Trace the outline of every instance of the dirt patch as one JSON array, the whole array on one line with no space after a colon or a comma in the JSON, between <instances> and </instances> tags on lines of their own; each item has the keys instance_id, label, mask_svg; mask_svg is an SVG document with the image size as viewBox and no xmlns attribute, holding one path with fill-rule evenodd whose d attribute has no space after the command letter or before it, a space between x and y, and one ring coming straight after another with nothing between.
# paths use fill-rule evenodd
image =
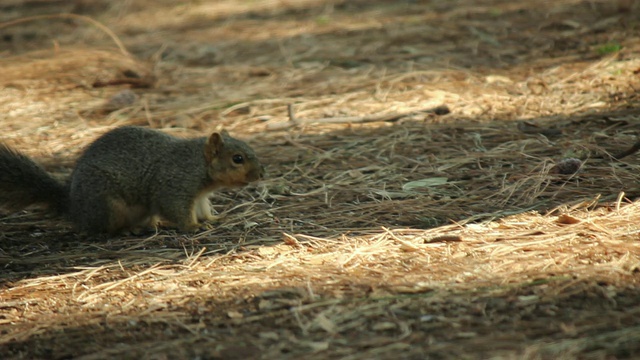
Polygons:
<instances>
[{"instance_id":1,"label":"dirt patch","mask_svg":"<svg viewBox=\"0 0 640 360\"><path fill-rule=\"evenodd\" d=\"M93 238L74 233L68 224L35 208L0 217L0 357L8 359L53 358L221 358L345 359L500 358L634 358L640 355L640 272L638 154L614 158L637 142L640 77L640 1L317 1L137 1L115 3L104 1L5 1L0 7L0 92L2 140L38 159L54 174L67 177L80 150L107 130L126 124L148 126L183 136L196 136L222 127L251 144L268 168L269 178L257 187L218 193L211 202L223 220L197 235L184 234L168 229L143 236Z\"/></svg>"}]
</instances>

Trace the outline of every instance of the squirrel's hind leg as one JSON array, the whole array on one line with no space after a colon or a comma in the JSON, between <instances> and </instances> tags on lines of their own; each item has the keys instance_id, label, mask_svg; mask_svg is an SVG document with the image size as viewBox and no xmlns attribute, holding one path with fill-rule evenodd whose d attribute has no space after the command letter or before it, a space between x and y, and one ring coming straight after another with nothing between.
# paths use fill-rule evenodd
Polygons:
<instances>
[{"instance_id":1,"label":"squirrel's hind leg","mask_svg":"<svg viewBox=\"0 0 640 360\"><path fill-rule=\"evenodd\" d=\"M109 209L109 217L108 232L114 234L122 233L124 231L140 232L141 230L148 229L154 222L157 223L157 217L152 216L147 207L140 205L133 205L129 204L124 200L120 198L112 198L107 201Z\"/></svg>"},{"instance_id":2,"label":"squirrel's hind leg","mask_svg":"<svg viewBox=\"0 0 640 360\"><path fill-rule=\"evenodd\" d=\"M132 224L127 232L132 235L140 235L147 234L150 232L157 232L160 222L160 218L156 215L146 217L136 224Z\"/></svg>"},{"instance_id":3,"label":"squirrel's hind leg","mask_svg":"<svg viewBox=\"0 0 640 360\"><path fill-rule=\"evenodd\" d=\"M171 223L175 226L184 231L191 231L198 230L199 228L196 206L193 200L182 199L182 201L177 201L177 199L164 199L170 201L166 203L160 204L160 216Z\"/></svg>"},{"instance_id":4,"label":"squirrel's hind leg","mask_svg":"<svg viewBox=\"0 0 640 360\"><path fill-rule=\"evenodd\" d=\"M149 227L154 220L157 222L157 217L152 216L148 208L140 205L130 205L123 199L119 197L110 197L99 194L91 195L84 193L80 196L73 196L70 209L70 218L80 230L89 233L108 233L112 235L119 235L131 231L138 231Z\"/></svg>"}]
</instances>

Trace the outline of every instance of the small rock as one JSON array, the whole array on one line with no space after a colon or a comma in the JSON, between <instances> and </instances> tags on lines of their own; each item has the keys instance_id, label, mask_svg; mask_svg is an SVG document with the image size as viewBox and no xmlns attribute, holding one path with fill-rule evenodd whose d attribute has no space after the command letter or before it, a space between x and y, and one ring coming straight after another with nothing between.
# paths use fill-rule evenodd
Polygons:
<instances>
[{"instance_id":1,"label":"small rock","mask_svg":"<svg viewBox=\"0 0 640 360\"><path fill-rule=\"evenodd\" d=\"M129 89L125 89L113 95L104 105L105 110L113 111L133 105L137 101L138 97L133 91Z\"/></svg>"},{"instance_id":2,"label":"small rock","mask_svg":"<svg viewBox=\"0 0 640 360\"><path fill-rule=\"evenodd\" d=\"M574 158L567 158L560 161L556 164L552 170L559 174L567 175L571 175L577 173L581 169L582 165L582 161L578 159Z\"/></svg>"}]
</instances>

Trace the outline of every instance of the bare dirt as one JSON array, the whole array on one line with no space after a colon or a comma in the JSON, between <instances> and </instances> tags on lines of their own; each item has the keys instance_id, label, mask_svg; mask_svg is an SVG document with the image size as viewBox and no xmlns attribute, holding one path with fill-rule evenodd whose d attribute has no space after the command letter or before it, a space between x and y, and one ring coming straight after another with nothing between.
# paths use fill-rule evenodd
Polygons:
<instances>
[{"instance_id":1,"label":"bare dirt","mask_svg":"<svg viewBox=\"0 0 640 360\"><path fill-rule=\"evenodd\" d=\"M38 209L0 212L0 359L628 359L640 357L640 205L640 154L615 158L638 141L640 105L640 1L518 1L341 1L319 0L121 1L4 0L0 5L0 139L35 158L56 176L67 177L80 151L103 132L126 123L147 126L182 136L195 136L224 128L251 144L268 168L269 178L259 185L214 195L213 207L224 219L195 235L164 228L144 236L92 237L76 233L69 224Z\"/></svg>"}]
</instances>

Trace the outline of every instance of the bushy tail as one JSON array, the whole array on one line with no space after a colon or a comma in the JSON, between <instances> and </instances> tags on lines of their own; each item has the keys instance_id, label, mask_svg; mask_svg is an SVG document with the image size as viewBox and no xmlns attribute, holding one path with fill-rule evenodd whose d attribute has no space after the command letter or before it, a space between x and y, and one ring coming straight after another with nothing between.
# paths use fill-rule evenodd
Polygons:
<instances>
[{"instance_id":1,"label":"bushy tail","mask_svg":"<svg viewBox=\"0 0 640 360\"><path fill-rule=\"evenodd\" d=\"M3 144L0 144L0 206L4 206L16 210L21 209L33 204L39 204L46 205L52 210L62 214L67 212L68 204L68 192L66 186L58 181L30 158Z\"/></svg>"}]
</instances>

